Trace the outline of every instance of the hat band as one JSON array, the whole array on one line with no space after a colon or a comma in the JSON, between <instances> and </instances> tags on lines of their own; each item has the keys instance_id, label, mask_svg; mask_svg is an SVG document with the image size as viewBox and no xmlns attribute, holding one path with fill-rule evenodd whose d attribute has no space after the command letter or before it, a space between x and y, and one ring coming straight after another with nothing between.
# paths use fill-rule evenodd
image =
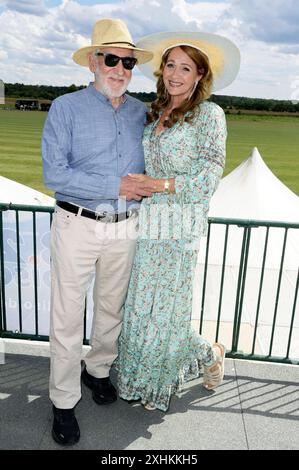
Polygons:
<instances>
[{"instance_id":1,"label":"hat band","mask_svg":"<svg viewBox=\"0 0 299 470\"><path fill-rule=\"evenodd\" d=\"M162 57L166 51L175 47L184 46L188 46L198 50L199 51L209 59L209 57L207 53L205 52L200 48L190 43L177 43L167 47L162 53Z\"/></svg>"},{"instance_id":2,"label":"hat band","mask_svg":"<svg viewBox=\"0 0 299 470\"><path fill-rule=\"evenodd\" d=\"M130 46L134 48L135 48L137 47L133 44L129 42L123 41L114 41L112 42L106 42L101 44L104 45L119 44L125 44Z\"/></svg>"}]
</instances>

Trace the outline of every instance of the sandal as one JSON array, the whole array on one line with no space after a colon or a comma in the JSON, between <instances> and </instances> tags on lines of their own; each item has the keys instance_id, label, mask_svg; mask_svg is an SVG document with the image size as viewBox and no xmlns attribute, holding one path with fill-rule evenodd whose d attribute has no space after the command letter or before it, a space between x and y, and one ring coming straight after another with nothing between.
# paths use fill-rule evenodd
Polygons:
<instances>
[{"instance_id":1,"label":"sandal","mask_svg":"<svg viewBox=\"0 0 299 470\"><path fill-rule=\"evenodd\" d=\"M209 367L204 366L203 385L207 390L213 390L221 384L224 374L224 367L225 349L224 345L218 343L213 344L213 349L216 355L216 361Z\"/></svg>"},{"instance_id":2,"label":"sandal","mask_svg":"<svg viewBox=\"0 0 299 470\"><path fill-rule=\"evenodd\" d=\"M147 403L143 405L145 409L151 411L156 410L156 407L151 405L148 403Z\"/></svg>"}]
</instances>

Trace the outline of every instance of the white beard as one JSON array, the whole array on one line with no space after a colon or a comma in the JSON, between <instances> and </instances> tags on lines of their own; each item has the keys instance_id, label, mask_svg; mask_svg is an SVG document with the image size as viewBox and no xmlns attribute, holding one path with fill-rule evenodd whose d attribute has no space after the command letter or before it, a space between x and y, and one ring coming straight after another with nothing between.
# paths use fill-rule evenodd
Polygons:
<instances>
[{"instance_id":1,"label":"white beard","mask_svg":"<svg viewBox=\"0 0 299 470\"><path fill-rule=\"evenodd\" d=\"M123 81L123 86L117 90L114 89L108 84L106 79L103 80L99 70L98 66L95 72L95 80L98 88L107 98L111 99L120 98L125 92L130 81L131 80L125 77L120 77L116 74L110 75L110 77L117 79L122 79Z\"/></svg>"}]
</instances>

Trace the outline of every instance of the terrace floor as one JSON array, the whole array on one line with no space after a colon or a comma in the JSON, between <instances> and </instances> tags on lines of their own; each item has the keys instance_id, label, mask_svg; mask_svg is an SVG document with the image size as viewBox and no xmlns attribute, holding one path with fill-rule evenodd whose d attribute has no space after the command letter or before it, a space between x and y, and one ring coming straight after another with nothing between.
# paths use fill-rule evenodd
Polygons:
<instances>
[{"instance_id":1,"label":"terrace floor","mask_svg":"<svg viewBox=\"0 0 299 470\"><path fill-rule=\"evenodd\" d=\"M172 449L179 450L228 449L232 450L259 449L299 449L299 366L227 359L225 365L225 380L216 392L208 392L201 385L201 379L188 383L180 397L173 397L169 412L147 411L138 403L130 404L120 399L110 406L98 406L91 398L90 390L82 385L82 399L77 406L76 413L81 430L81 440L77 445L67 449L120 450L167 450ZM51 438L52 413L48 393L49 358L27 355L6 353L0 367L0 449L14 450L19 449L62 449ZM117 378L112 372L112 381Z\"/></svg>"}]
</instances>

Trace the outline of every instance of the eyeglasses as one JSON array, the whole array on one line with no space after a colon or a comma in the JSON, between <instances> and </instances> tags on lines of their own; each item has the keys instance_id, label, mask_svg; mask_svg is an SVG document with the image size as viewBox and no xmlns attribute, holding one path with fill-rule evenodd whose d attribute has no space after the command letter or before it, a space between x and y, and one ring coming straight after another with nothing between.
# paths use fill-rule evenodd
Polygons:
<instances>
[{"instance_id":1,"label":"eyeglasses","mask_svg":"<svg viewBox=\"0 0 299 470\"><path fill-rule=\"evenodd\" d=\"M133 57L120 57L116 55L108 53L104 53L98 52L95 54L98 56L104 56L104 62L106 66L111 67L115 67L119 62L121 59L124 68L127 70L132 70L136 64L137 63L137 59Z\"/></svg>"}]
</instances>

